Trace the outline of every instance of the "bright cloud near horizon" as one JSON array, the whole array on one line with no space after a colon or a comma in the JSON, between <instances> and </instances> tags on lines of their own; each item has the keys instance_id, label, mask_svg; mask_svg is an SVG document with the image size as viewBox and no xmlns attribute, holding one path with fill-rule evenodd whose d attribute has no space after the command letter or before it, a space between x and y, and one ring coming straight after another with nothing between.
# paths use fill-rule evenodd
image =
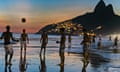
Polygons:
<instances>
[{"instance_id":1,"label":"bright cloud near horizon","mask_svg":"<svg viewBox=\"0 0 120 72\"><path fill-rule=\"evenodd\" d=\"M11 27L13 32L19 32L23 31L20 29L26 28L28 32L29 32L33 33L38 31L41 28L48 24L50 24L62 21L73 18L79 15L82 15L88 12L92 12L96 5L100 0L0 0L0 32L5 30L5 26L8 25L12 26ZM118 15L120 15L120 0L104 0L106 4L112 4L115 12ZM26 18L26 23L22 23L21 20L22 17Z\"/></svg>"}]
</instances>

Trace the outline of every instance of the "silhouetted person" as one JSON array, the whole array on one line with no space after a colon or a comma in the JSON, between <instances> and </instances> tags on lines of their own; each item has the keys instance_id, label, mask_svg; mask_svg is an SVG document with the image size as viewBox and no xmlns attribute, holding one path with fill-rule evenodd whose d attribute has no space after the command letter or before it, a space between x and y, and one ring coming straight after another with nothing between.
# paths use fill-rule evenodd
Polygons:
<instances>
[{"instance_id":1,"label":"silhouetted person","mask_svg":"<svg viewBox=\"0 0 120 72\"><path fill-rule=\"evenodd\" d=\"M47 72L46 69L46 65L45 56L44 54L42 58L42 55L40 55L40 64L41 62L40 68L40 72Z\"/></svg>"},{"instance_id":2,"label":"silhouetted person","mask_svg":"<svg viewBox=\"0 0 120 72\"><path fill-rule=\"evenodd\" d=\"M71 34L69 34L68 37L68 54L69 56L69 52L71 48L71 43L72 37L71 39Z\"/></svg>"},{"instance_id":3,"label":"silhouetted person","mask_svg":"<svg viewBox=\"0 0 120 72\"><path fill-rule=\"evenodd\" d=\"M65 44L66 39L64 31L65 31L65 28L60 28L61 38L60 37L60 42L59 55L61 60L59 61L61 61L60 65L64 65L64 62L65 56L64 56Z\"/></svg>"},{"instance_id":4,"label":"silhouetted person","mask_svg":"<svg viewBox=\"0 0 120 72\"><path fill-rule=\"evenodd\" d=\"M89 34L89 39L90 41L89 45L90 43L90 48L92 48L94 44L95 47L95 36L96 38L94 31L92 29Z\"/></svg>"},{"instance_id":5,"label":"silhouetted person","mask_svg":"<svg viewBox=\"0 0 120 72\"><path fill-rule=\"evenodd\" d=\"M88 47L91 48L92 48L92 43L93 37L89 32L88 39Z\"/></svg>"},{"instance_id":6,"label":"silhouetted person","mask_svg":"<svg viewBox=\"0 0 120 72\"><path fill-rule=\"evenodd\" d=\"M26 51L24 51L24 55L23 56L22 51L21 49L20 56L20 61L19 66L20 72L26 72L27 68L26 57Z\"/></svg>"},{"instance_id":7,"label":"silhouetted person","mask_svg":"<svg viewBox=\"0 0 120 72\"><path fill-rule=\"evenodd\" d=\"M96 36L97 35L93 35L92 42L94 44L91 46L95 48Z\"/></svg>"},{"instance_id":8,"label":"silhouetted person","mask_svg":"<svg viewBox=\"0 0 120 72\"><path fill-rule=\"evenodd\" d=\"M28 34L27 34L25 29L23 29L23 33L22 33L20 38L21 44L21 51L22 51L24 47L24 51L26 51L27 43L29 43L29 41Z\"/></svg>"},{"instance_id":9,"label":"silhouetted person","mask_svg":"<svg viewBox=\"0 0 120 72\"><path fill-rule=\"evenodd\" d=\"M16 41L17 41L19 40L15 40L13 37L12 32L10 32L10 26L6 26L6 32L3 32L1 38L2 39L4 39L4 43L5 53L5 64L7 64L11 65L12 63L11 62L13 55L13 48L11 46L11 40ZM8 59L8 55L10 55L9 60Z\"/></svg>"},{"instance_id":10,"label":"silhouetted person","mask_svg":"<svg viewBox=\"0 0 120 72\"><path fill-rule=\"evenodd\" d=\"M113 40L112 39L111 35L110 37L109 35L109 41Z\"/></svg>"},{"instance_id":11,"label":"silhouetted person","mask_svg":"<svg viewBox=\"0 0 120 72\"><path fill-rule=\"evenodd\" d=\"M102 48L102 39L101 35L99 35L98 40L98 45L97 43L98 49L100 49Z\"/></svg>"},{"instance_id":12,"label":"silhouetted person","mask_svg":"<svg viewBox=\"0 0 120 72\"><path fill-rule=\"evenodd\" d=\"M40 41L41 45L40 56L42 54L42 50L44 50L44 56L46 52L46 46L48 42L48 37L47 32L43 31ZM42 42L42 43L41 44L41 42Z\"/></svg>"},{"instance_id":13,"label":"silhouetted person","mask_svg":"<svg viewBox=\"0 0 120 72\"><path fill-rule=\"evenodd\" d=\"M71 43L72 37L71 39L71 34L69 34L68 37L68 48L71 48Z\"/></svg>"},{"instance_id":14,"label":"silhouetted person","mask_svg":"<svg viewBox=\"0 0 120 72\"><path fill-rule=\"evenodd\" d=\"M118 36L116 36L114 40L114 43L113 47L118 47Z\"/></svg>"}]
</instances>

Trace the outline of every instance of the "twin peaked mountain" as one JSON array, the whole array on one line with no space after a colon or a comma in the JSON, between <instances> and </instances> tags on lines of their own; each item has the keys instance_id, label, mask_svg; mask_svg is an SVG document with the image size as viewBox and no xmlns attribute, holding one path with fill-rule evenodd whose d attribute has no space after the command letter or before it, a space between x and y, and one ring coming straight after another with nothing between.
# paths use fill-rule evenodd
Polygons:
<instances>
[{"instance_id":1,"label":"twin peaked mountain","mask_svg":"<svg viewBox=\"0 0 120 72\"><path fill-rule=\"evenodd\" d=\"M105 3L103 0L100 0L96 6L93 12L84 14L85 15L78 16L72 19L66 21L70 21L74 24L81 24L85 29L90 30L94 29L98 26L102 26L102 29L99 31L103 34L107 34L120 33L119 29L120 30L119 26L120 28L120 16L116 15L113 10L113 6L111 4L107 5ZM46 31L53 29L55 29L57 25L57 24L53 24L49 25L45 27L38 32L39 33L44 30L48 30ZM64 22L60 22L62 23L66 22L65 20Z\"/></svg>"}]
</instances>

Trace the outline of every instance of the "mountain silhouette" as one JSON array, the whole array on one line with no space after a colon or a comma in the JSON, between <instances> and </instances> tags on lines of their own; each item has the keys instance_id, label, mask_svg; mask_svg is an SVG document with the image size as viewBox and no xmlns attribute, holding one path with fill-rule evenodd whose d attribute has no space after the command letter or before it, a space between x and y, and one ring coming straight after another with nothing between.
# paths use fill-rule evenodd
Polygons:
<instances>
[{"instance_id":1,"label":"mountain silhouette","mask_svg":"<svg viewBox=\"0 0 120 72\"><path fill-rule=\"evenodd\" d=\"M120 30L119 26L120 28L120 16L116 15L114 12L112 4L106 5L104 1L102 0L100 0L96 6L93 12L84 14L85 15L78 16L74 18L69 20L70 21L74 24L81 24L84 28L88 30L92 30L96 28L98 26L102 26L102 29L98 31L95 31L103 34L107 34L120 33L119 30ZM49 24L49 29L53 29L53 28L56 29L53 27L51 27ZM47 29L46 27L44 28L42 28L44 29L48 30ZM42 30L42 29L41 29L38 33Z\"/></svg>"},{"instance_id":2,"label":"mountain silhouette","mask_svg":"<svg viewBox=\"0 0 120 72\"><path fill-rule=\"evenodd\" d=\"M54 32L50 32L48 31L55 30L57 26L57 24L50 24L46 26L41 29L37 32L37 34L42 33L44 31L46 31L50 34L58 34Z\"/></svg>"}]
</instances>

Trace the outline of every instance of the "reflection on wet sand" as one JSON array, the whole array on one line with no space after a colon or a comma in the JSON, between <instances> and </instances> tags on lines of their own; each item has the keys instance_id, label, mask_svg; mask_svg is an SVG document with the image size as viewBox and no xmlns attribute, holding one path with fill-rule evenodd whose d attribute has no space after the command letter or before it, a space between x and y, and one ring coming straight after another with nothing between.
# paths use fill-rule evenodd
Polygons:
<instances>
[{"instance_id":1,"label":"reflection on wet sand","mask_svg":"<svg viewBox=\"0 0 120 72\"><path fill-rule=\"evenodd\" d=\"M86 69L89 63L89 53L87 47L85 50L84 48L83 57L82 63L83 62L82 72L86 72Z\"/></svg>"},{"instance_id":2,"label":"reflection on wet sand","mask_svg":"<svg viewBox=\"0 0 120 72\"><path fill-rule=\"evenodd\" d=\"M92 67L97 68L101 67L99 66L106 64L104 63L109 63L110 61L110 59L106 58L105 58L102 56L98 54L91 53L90 55L90 59L91 63L90 61Z\"/></svg>"},{"instance_id":3,"label":"reflection on wet sand","mask_svg":"<svg viewBox=\"0 0 120 72\"><path fill-rule=\"evenodd\" d=\"M115 48L115 49L112 50L113 53L120 53L120 49Z\"/></svg>"},{"instance_id":4,"label":"reflection on wet sand","mask_svg":"<svg viewBox=\"0 0 120 72\"><path fill-rule=\"evenodd\" d=\"M60 72L64 72L64 61L65 59L64 52L61 52L61 53L60 57L61 55L60 60L61 60L60 67Z\"/></svg>"},{"instance_id":5,"label":"reflection on wet sand","mask_svg":"<svg viewBox=\"0 0 120 72\"><path fill-rule=\"evenodd\" d=\"M68 56L70 53L71 47L72 49L71 43L72 37L71 39L71 34L69 34L68 37Z\"/></svg>"},{"instance_id":6,"label":"reflection on wet sand","mask_svg":"<svg viewBox=\"0 0 120 72\"><path fill-rule=\"evenodd\" d=\"M40 55L40 64L41 62L40 68L40 72L46 72L46 66L45 55L41 56L43 55Z\"/></svg>"},{"instance_id":7,"label":"reflection on wet sand","mask_svg":"<svg viewBox=\"0 0 120 72\"><path fill-rule=\"evenodd\" d=\"M21 49L20 56L20 61L19 68L20 72L26 72L27 68L26 59L26 51L24 51L24 55L23 56L22 51Z\"/></svg>"},{"instance_id":8,"label":"reflection on wet sand","mask_svg":"<svg viewBox=\"0 0 120 72\"><path fill-rule=\"evenodd\" d=\"M11 65L5 65L5 69L4 72L12 72L11 67Z\"/></svg>"}]
</instances>

